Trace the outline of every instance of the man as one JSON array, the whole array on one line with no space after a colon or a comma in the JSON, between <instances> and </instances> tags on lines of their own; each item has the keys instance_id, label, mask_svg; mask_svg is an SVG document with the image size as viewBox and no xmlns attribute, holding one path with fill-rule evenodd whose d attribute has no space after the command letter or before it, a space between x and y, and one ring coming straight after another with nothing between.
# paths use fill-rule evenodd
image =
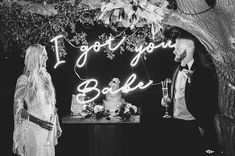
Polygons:
<instances>
[{"instance_id":1,"label":"man","mask_svg":"<svg viewBox=\"0 0 235 156\"><path fill-rule=\"evenodd\" d=\"M173 75L171 89L171 99L162 98L162 105L168 104L172 111L173 123L174 123L173 128L174 132L173 133L173 145L172 150L176 155L187 156L200 156L204 154L205 147L203 147L204 143L202 139L201 134L215 134L214 136L210 136L210 138L216 138L216 135L214 127L214 119L217 109L217 88L214 74L212 69L208 66L203 65L199 57L199 50L196 44L196 40L192 38L181 38L176 40L175 48L173 52L175 56L174 60L180 63L180 66L178 66ZM214 153L211 149L209 152ZM171 101L171 104L168 102Z\"/></svg>"}]
</instances>

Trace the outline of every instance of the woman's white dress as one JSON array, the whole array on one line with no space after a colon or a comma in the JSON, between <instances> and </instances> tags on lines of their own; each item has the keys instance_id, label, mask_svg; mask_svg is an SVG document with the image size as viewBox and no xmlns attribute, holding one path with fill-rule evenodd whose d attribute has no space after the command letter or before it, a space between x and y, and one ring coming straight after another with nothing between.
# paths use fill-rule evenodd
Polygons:
<instances>
[{"instance_id":1,"label":"woman's white dress","mask_svg":"<svg viewBox=\"0 0 235 156\"><path fill-rule=\"evenodd\" d=\"M26 75L23 75L17 80L15 96L14 99L16 109L16 113L14 115L14 122L13 145L13 152L19 155L24 156L55 156L55 147L54 147L57 143L57 138L56 136L57 132L56 123L58 119L57 115L55 112L55 105L48 103L45 97L45 93L43 88L38 87L37 93L35 100L30 101L26 94L27 90L27 83L28 79ZM28 120L22 119L20 113L20 109L23 108L23 99L26 101L27 111L31 114L42 120L50 122L54 124L53 130L49 131L46 129ZM41 86L43 85L38 85Z\"/></svg>"}]
</instances>

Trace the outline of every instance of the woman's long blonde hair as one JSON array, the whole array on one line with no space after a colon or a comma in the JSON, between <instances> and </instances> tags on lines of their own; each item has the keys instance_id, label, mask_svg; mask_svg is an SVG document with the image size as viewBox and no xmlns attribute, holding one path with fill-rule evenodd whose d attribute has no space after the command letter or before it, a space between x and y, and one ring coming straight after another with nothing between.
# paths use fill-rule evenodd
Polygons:
<instances>
[{"instance_id":1,"label":"woman's long blonde hair","mask_svg":"<svg viewBox=\"0 0 235 156\"><path fill-rule=\"evenodd\" d=\"M45 92L45 97L47 101L48 104L52 104L54 105L56 101L55 98L55 92L53 84L51 78L50 74L48 73L44 67L42 67L42 58L41 60L42 55L46 53L46 51L45 47L39 44L37 44L27 48L25 58L25 62L24 60L25 65L24 72L28 77L28 87L27 96L29 101L31 102L36 99L38 98L37 93L40 86Z\"/></svg>"}]
</instances>

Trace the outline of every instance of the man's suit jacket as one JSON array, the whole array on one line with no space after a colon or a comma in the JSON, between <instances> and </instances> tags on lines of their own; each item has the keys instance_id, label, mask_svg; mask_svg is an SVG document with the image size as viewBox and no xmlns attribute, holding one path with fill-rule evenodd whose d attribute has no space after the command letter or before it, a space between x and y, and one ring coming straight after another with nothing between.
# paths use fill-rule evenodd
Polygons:
<instances>
[{"instance_id":1,"label":"man's suit jacket","mask_svg":"<svg viewBox=\"0 0 235 156\"><path fill-rule=\"evenodd\" d=\"M194 116L198 123L201 128L206 129L213 123L214 119L217 109L218 104L217 100L218 96L218 90L216 80L212 69L206 66L203 66L199 64L195 59L194 62L190 70L194 71L193 72L192 77L191 75L190 81L186 80L185 96L186 106L189 112ZM171 89L171 96L172 102L171 107L171 111L173 114L173 104L174 90L176 78L179 71L179 67L177 67L173 75Z\"/></svg>"},{"instance_id":2,"label":"man's suit jacket","mask_svg":"<svg viewBox=\"0 0 235 156\"><path fill-rule=\"evenodd\" d=\"M185 96L186 106L188 110L195 118L198 124L198 126L205 130L205 133L203 138L205 146L205 148L207 148L212 149L217 151L219 149L217 137L215 124L214 123L214 119L216 114L218 110L218 83L214 73L211 67L201 65L198 61L194 59L194 62L190 70L194 71L191 77L191 82L187 81L186 80ZM179 67L177 67L173 75L170 96L172 100L171 104L170 105L170 112L173 117L173 105L174 89L177 75L179 71Z\"/></svg>"}]
</instances>

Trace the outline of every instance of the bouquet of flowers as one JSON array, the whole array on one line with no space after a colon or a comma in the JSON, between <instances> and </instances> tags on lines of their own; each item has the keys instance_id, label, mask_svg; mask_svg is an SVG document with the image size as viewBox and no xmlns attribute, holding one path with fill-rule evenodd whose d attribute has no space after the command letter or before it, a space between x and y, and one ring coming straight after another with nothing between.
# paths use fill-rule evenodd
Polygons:
<instances>
[{"instance_id":1,"label":"bouquet of flowers","mask_svg":"<svg viewBox=\"0 0 235 156\"><path fill-rule=\"evenodd\" d=\"M109 111L105 110L104 106L100 105L95 105L94 108L94 115L96 119L98 119L104 117L109 120L110 119L109 114L110 116Z\"/></svg>"},{"instance_id":2,"label":"bouquet of flowers","mask_svg":"<svg viewBox=\"0 0 235 156\"><path fill-rule=\"evenodd\" d=\"M120 106L118 114L123 120L128 120L135 116L136 115L140 114L140 108L139 110L136 106L126 102L127 103L124 103Z\"/></svg>"},{"instance_id":3,"label":"bouquet of flowers","mask_svg":"<svg viewBox=\"0 0 235 156\"><path fill-rule=\"evenodd\" d=\"M186 77L188 81L188 83L191 83L191 79L194 72L193 70L189 70L183 69L183 73L184 72Z\"/></svg>"},{"instance_id":4,"label":"bouquet of flowers","mask_svg":"<svg viewBox=\"0 0 235 156\"><path fill-rule=\"evenodd\" d=\"M126 27L130 27L128 28L133 29L135 27L142 27L146 24L150 26L153 38L156 33L162 28L161 24L160 24L163 19L164 15L164 10L167 10L168 3L167 0L150 1L146 0L111 0L109 1L103 1L101 4L101 12L98 17L98 19L102 20L105 24L116 23L117 23L121 26Z\"/></svg>"},{"instance_id":5,"label":"bouquet of flowers","mask_svg":"<svg viewBox=\"0 0 235 156\"><path fill-rule=\"evenodd\" d=\"M92 103L90 104L84 105L83 111L81 113L82 116L86 118L94 118L98 119L104 117L109 120L110 119L109 115L110 115L108 111L106 110L105 110L104 106L103 106L99 104Z\"/></svg>"}]
</instances>

